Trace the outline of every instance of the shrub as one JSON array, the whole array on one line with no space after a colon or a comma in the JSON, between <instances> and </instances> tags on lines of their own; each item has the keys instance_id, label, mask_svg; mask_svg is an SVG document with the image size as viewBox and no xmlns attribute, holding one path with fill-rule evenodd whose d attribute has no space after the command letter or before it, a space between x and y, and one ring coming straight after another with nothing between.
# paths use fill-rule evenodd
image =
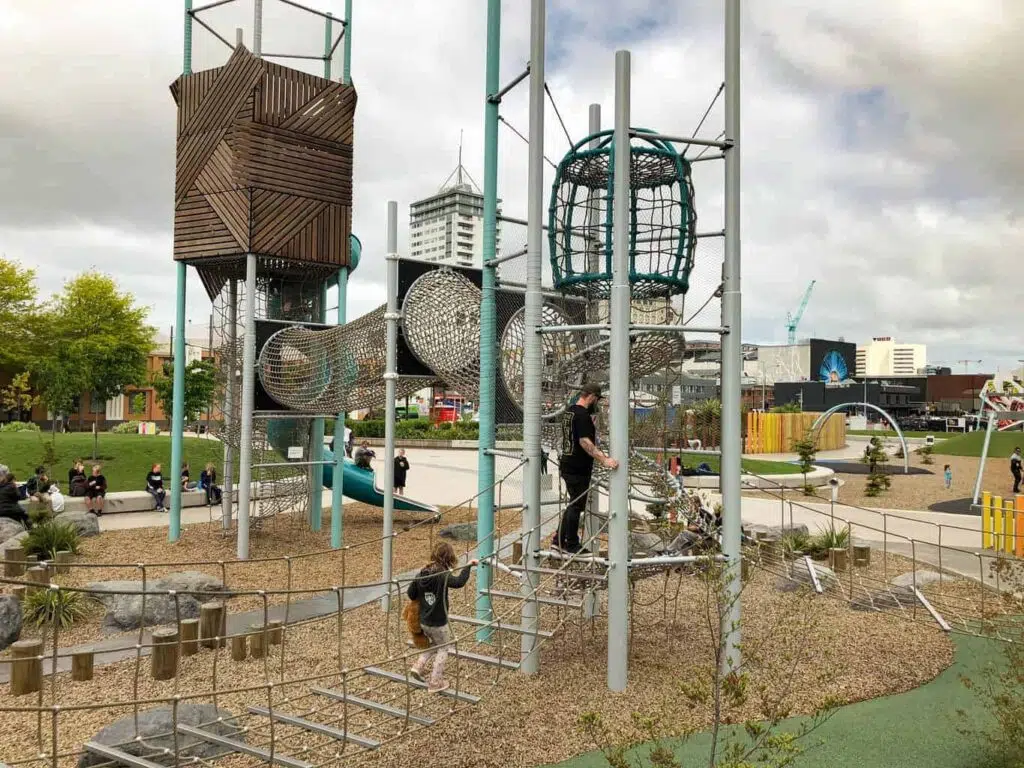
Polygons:
<instances>
[{"instance_id":1,"label":"shrub","mask_svg":"<svg viewBox=\"0 0 1024 768\"><path fill-rule=\"evenodd\" d=\"M114 426L109 430L113 434L134 434L138 433L140 422L136 420L123 422Z\"/></svg>"},{"instance_id":2,"label":"shrub","mask_svg":"<svg viewBox=\"0 0 1024 768\"><path fill-rule=\"evenodd\" d=\"M921 458L923 464L930 465L934 463L933 453L934 449L934 445L924 445L915 450Z\"/></svg>"},{"instance_id":3,"label":"shrub","mask_svg":"<svg viewBox=\"0 0 1024 768\"><path fill-rule=\"evenodd\" d=\"M28 503L27 514L33 526L39 525L51 519L53 515L51 505L34 500Z\"/></svg>"},{"instance_id":4,"label":"shrub","mask_svg":"<svg viewBox=\"0 0 1024 768\"><path fill-rule=\"evenodd\" d=\"M40 432L41 430L39 426L34 423L30 422L13 421L3 424L0 428L0 433L31 432Z\"/></svg>"},{"instance_id":5,"label":"shrub","mask_svg":"<svg viewBox=\"0 0 1024 768\"><path fill-rule=\"evenodd\" d=\"M23 604L24 618L38 627L51 626L56 621L62 629L67 629L78 619L86 616L86 604L81 593L61 590L40 589L25 597Z\"/></svg>"},{"instance_id":6,"label":"shrub","mask_svg":"<svg viewBox=\"0 0 1024 768\"><path fill-rule=\"evenodd\" d=\"M55 520L50 520L32 528L23 542L26 554L35 555L47 560L55 559L57 551L69 551L73 553L79 553L79 535L75 526L69 523L62 523Z\"/></svg>"},{"instance_id":7,"label":"shrub","mask_svg":"<svg viewBox=\"0 0 1024 768\"><path fill-rule=\"evenodd\" d=\"M819 557L827 554L829 549L846 549L849 545L849 528L836 528L831 525L827 528L819 529L818 533L810 538L804 551L814 556Z\"/></svg>"},{"instance_id":8,"label":"shrub","mask_svg":"<svg viewBox=\"0 0 1024 768\"><path fill-rule=\"evenodd\" d=\"M811 536L801 531L791 531L784 534L781 538L781 542L784 552L788 557L798 552L806 554L812 551L813 547L813 541Z\"/></svg>"}]
</instances>

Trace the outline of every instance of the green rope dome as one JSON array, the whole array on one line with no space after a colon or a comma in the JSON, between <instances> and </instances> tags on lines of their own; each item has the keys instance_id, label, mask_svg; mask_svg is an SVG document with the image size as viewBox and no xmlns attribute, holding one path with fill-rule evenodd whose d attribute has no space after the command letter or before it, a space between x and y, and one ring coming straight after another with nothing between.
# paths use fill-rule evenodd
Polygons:
<instances>
[{"instance_id":1,"label":"green rope dome","mask_svg":"<svg viewBox=\"0 0 1024 768\"><path fill-rule=\"evenodd\" d=\"M633 298L646 299L687 293L696 242L696 216L690 165L670 143L642 134L651 132L635 129L640 133L632 138L630 147L629 274ZM548 237L554 284L559 291L595 298L609 297L611 280L614 185L614 131L606 130L587 137L573 146L557 167L549 205Z\"/></svg>"}]
</instances>

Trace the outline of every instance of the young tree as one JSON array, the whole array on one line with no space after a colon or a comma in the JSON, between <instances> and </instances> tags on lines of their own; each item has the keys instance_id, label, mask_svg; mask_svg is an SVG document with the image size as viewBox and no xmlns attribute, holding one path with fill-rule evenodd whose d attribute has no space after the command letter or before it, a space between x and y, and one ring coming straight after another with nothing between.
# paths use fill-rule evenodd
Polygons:
<instances>
[{"instance_id":1,"label":"young tree","mask_svg":"<svg viewBox=\"0 0 1024 768\"><path fill-rule=\"evenodd\" d=\"M771 408L770 413L801 413L802 409L801 405L795 401L791 401Z\"/></svg>"},{"instance_id":2,"label":"young tree","mask_svg":"<svg viewBox=\"0 0 1024 768\"><path fill-rule=\"evenodd\" d=\"M792 445L793 449L799 456L799 463L804 479L803 490L806 495L814 495L814 489L807 483L807 476L809 472L813 470L813 463L816 457L817 444L809 431L800 440L794 440Z\"/></svg>"},{"instance_id":3,"label":"young tree","mask_svg":"<svg viewBox=\"0 0 1024 768\"><path fill-rule=\"evenodd\" d=\"M214 364L209 360L194 360L184 368L184 419L186 423L195 422L212 402L216 386ZM167 417L171 418L173 407L173 364L169 363L164 366L162 375L154 377L153 384L156 398Z\"/></svg>"},{"instance_id":4,"label":"young tree","mask_svg":"<svg viewBox=\"0 0 1024 768\"><path fill-rule=\"evenodd\" d=\"M28 372L24 372L14 376L10 384L0 392L0 403L7 412L16 412L16 420L21 422L22 414L27 411L29 412L39 402L39 398L32 394Z\"/></svg>"},{"instance_id":5,"label":"young tree","mask_svg":"<svg viewBox=\"0 0 1024 768\"><path fill-rule=\"evenodd\" d=\"M70 383L66 378L82 386L72 397L86 389L103 402L123 393L126 387L144 384L146 379L148 358L153 346L154 329L146 324L148 309L136 305L133 295L119 290L114 278L95 272L86 272L66 283L63 292L50 303L44 317L46 337L45 351L36 367L49 372L48 380L51 387ZM78 369L74 373L57 375L55 357L69 361ZM64 392L56 400L67 400Z\"/></svg>"},{"instance_id":6,"label":"young tree","mask_svg":"<svg viewBox=\"0 0 1024 768\"><path fill-rule=\"evenodd\" d=\"M879 468L888 461L888 456L883 447L881 439L877 437L872 437L861 460L861 462L869 465L869 473L865 488L865 494L872 497L877 496L891 487L891 481L890 476Z\"/></svg>"},{"instance_id":7,"label":"young tree","mask_svg":"<svg viewBox=\"0 0 1024 768\"><path fill-rule=\"evenodd\" d=\"M4 328L4 339L0 349L0 368L8 371L23 370L29 365L36 336L39 311L35 281L35 271L30 268L22 267L18 262L0 257L0 328Z\"/></svg>"},{"instance_id":8,"label":"young tree","mask_svg":"<svg viewBox=\"0 0 1024 768\"><path fill-rule=\"evenodd\" d=\"M85 390L87 383L83 369L73 357L69 350L58 347L48 355L40 358L34 363L34 374L41 401L53 415L52 425L53 433L56 433L58 417L69 414L73 408L74 400Z\"/></svg>"}]
</instances>

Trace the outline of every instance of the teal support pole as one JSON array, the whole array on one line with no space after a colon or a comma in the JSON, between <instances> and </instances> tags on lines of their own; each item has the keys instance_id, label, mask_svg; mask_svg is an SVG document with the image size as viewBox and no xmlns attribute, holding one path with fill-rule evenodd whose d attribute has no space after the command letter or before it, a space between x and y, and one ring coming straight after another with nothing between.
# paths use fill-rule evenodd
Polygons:
<instances>
[{"instance_id":1,"label":"teal support pole","mask_svg":"<svg viewBox=\"0 0 1024 768\"><path fill-rule=\"evenodd\" d=\"M192 16L193 0L185 0L184 31L183 70L183 74L187 75L192 73Z\"/></svg>"},{"instance_id":2,"label":"teal support pole","mask_svg":"<svg viewBox=\"0 0 1024 768\"><path fill-rule=\"evenodd\" d=\"M323 487L324 472L322 464L315 463L310 466L310 509L309 518L311 529L316 532L320 531L322 527ZM310 440L310 460L314 462L323 462L324 453L325 419L317 418L312 421ZM321 323L326 322L327 282L325 279L320 286L319 305L316 320Z\"/></svg>"},{"instance_id":3,"label":"teal support pole","mask_svg":"<svg viewBox=\"0 0 1024 768\"><path fill-rule=\"evenodd\" d=\"M333 19L332 15L329 11L326 15L325 23L324 56L324 79L330 79L332 72L331 52L333 32Z\"/></svg>"},{"instance_id":4,"label":"teal support pole","mask_svg":"<svg viewBox=\"0 0 1024 768\"><path fill-rule=\"evenodd\" d=\"M488 0L487 19L484 158L483 265L480 322L479 448L478 465L478 482L479 498L477 535L480 566L477 572L477 618L489 622L493 615L490 591L493 580L493 566L486 558L491 557L496 549L494 520L495 516L494 494L495 458L491 452L495 446L495 403L497 331L496 326L496 282L495 267L487 265L496 255L498 140L499 106L497 99L491 98L500 90L500 34L501 0ZM483 642L490 638L490 629L485 627L477 632L478 639Z\"/></svg>"},{"instance_id":5,"label":"teal support pole","mask_svg":"<svg viewBox=\"0 0 1024 768\"><path fill-rule=\"evenodd\" d=\"M331 516L331 546L335 549L341 548L343 543L343 479L345 450L344 445L345 413L341 412L336 416L334 432L334 455L335 461L333 474ZM337 279L338 295L337 324L342 325L346 322L347 306L347 298L348 268L342 268L338 273Z\"/></svg>"},{"instance_id":6,"label":"teal support pole","mask_svg":"<svg viewBox=\"0 0 1024 768\"><path fill-rule=\"evenodd\" d=\"M186 267L184 262L179 261L176 265L176 317L173 344L173 396L171 442L171 467L164 474L169 477L171 488L171 503L169 521L169 541L174 542L180 538L181 526L181 489L180 474L183 457L184 406L185 341Z\"/></svg>"},{"instance_id":7,"label":"teal support pole","mask_svg":"<svg viewBox=\"0 0 1024 768\"><path fill-rule=\"evenodd\" d=\"M352 32L352 0L346 0L345 5L343 52L343 65L342 82L347 85L351 85L351 46L352 40L351 36Z\"/></svg>"}]
</instances>

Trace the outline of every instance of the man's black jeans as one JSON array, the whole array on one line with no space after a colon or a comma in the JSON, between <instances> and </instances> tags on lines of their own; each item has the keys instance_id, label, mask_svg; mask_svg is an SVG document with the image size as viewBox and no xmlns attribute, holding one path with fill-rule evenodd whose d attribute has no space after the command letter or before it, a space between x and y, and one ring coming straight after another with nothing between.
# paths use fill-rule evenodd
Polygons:
<instances>
[{"instance_id":1,"label":"man's black jeans","mask_svg":"<svg viewBox=\"0 0 1024 768\"><path fill-rule=\"evenodd\" d=\"M562 473L562 478L566 485L568 499L568 503L561 517L558 533L558 545L564 550L572 551L577 549L581 546L579 532L581 516L587 506L589 489L591 482L591 475L573 475Z\"/></svg>"}]
</instances>

